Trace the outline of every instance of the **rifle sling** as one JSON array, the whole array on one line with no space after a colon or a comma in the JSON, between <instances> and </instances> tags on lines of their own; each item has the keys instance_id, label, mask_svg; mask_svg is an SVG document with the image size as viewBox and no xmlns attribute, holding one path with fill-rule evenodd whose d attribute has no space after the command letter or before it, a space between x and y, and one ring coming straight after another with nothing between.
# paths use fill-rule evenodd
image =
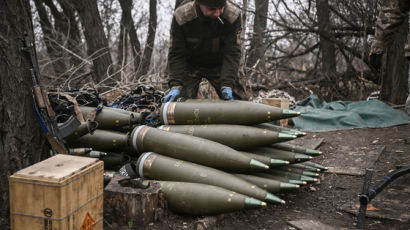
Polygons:
<instances>
[{"instance_id":1,"label":"rifle sling","mask_svg":"<svg viewBox=\"0 0 410 230\"><path fill-rule=\"evenodd\" d=\"M61 96L63 96L74 105L74 111L78 120L81 122L85 122L84 116L83 115L79 107L77 100L68 94L66 93L60 93Z\"/></svg>"}]
</instances>

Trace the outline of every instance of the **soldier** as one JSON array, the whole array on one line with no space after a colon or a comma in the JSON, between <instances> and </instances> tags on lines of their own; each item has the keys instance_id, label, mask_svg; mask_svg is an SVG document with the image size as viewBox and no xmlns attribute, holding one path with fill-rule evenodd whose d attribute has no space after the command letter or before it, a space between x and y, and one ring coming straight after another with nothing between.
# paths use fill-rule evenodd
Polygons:
<instances>
[{"instance_id":1,"label":"soldier","mask_svg":"<svg viewBox=\"0 0 410 230\"><path fill-rule=\"evenodd\" d=\"M392 41L395 34L403 23L405 23L409 18L410 4L410 0L387 0L385 5L382 8L377 20L376 26L375 39L372 45L370 55L370 63L375 69L379 70L381 66L381 58L385 49L387 48ZM409 34L407 43L405 47L405 55L408 60L410 60L410 34ZM409 95L406 101L405 109L407 114L410 115L410 94ZM410 71L409 71L408 84L408 89L410 93Z\"/></svg>"},{"instance_id":2,"label":"soldier","mask_svg":"<svg viewBox=\"0 0 410 230\"><path fill-rule=\"evenodd\" d=\"M220 98L227 100L239 99L243 100L247 100L243 86L239 83L238 70L239 62L241 54L240 44L241 24L241 14L240 9L227 0L184 0L175 11L172 22L171 29L170 46L168 58L168 65L170 77L168 84L170 88L168 93L164 98L164 102L173 101L179 98L196 98L199 86L202 78L206 78L216 90Z\"/></svg>"}]
</instances>

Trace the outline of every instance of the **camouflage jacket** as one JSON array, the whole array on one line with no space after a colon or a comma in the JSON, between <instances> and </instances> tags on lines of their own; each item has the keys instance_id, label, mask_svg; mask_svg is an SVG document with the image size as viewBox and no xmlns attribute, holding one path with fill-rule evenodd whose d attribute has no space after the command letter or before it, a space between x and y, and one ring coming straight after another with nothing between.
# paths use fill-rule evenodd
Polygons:
<instances>
[{"instance_id":1,"label":"camouflage jacket","mask_svg":"<svg viewBox=\"0 0 410 230\"><path fill-rule=\"evenodd\" d=\"M383 52L391 42L393 38L395 33L405 20L409 20L410 0L387 0L385 4L382 8L379 14L376 24L375 40L374 41L371 48L371 52L377 54ZM406 46L405 47L405 55L408 59L410 56L410 33L409 33Z\"/></svg>"},{"instance_id":2,"label":"camouflage jacket","mask_svg":"<svg viewBox=\"0 0 410 230\"><path fill-rule=\"evenodd\" d=\"M233 88L235 79L237 75L241 53L240 45L241 19L241 13L239 8L227 1L224 12L221 16L221 20L217 19L212 20L204 16L195 1L185 0L175 11L171 26L170 47L168 57L168 65L170 77L169 87L179 86L183 86L185 77L186 78L190 70L198 68L221 68L221 85Z\"/></svg>"}]
</instances>

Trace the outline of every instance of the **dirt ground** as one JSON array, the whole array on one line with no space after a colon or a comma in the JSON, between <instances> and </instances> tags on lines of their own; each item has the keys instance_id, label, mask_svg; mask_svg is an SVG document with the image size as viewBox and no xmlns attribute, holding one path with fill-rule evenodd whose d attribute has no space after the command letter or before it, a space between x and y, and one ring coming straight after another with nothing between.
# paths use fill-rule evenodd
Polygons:
<instances>
[{"instance_id":1,"label":"dirt ground","mask_svg":"<svg viewBox=\"0 0 410 230\"><path fill-rule=\"evenodd\" d=\"M305 219L318 221L338 229L356 229L356 216L340 210L341 206L349 202L358 202L358 196L362 189L364 176L351 176L325 173L321 177L321 182L290 193L280 194L283 199L287 201L287 205L271 205L259 210L251 210L224 214L209 218L212 223L210 229L226 229L230 230L249 229L297 229L288 225L287 221ZM410 165L410 125L403 125L394 127L371 129L358 129L317 133L310 133L304 138L325 138L319 149L325 153L313 161L320 163L333 154L343 145L359 146L384 145L384 150L374 165L373 185L380 181L392 170L397 166ZM194 229L195 222L206 217L195 217L183 216L169 212L166 223L157 223L149 227L153 229ZM366 218L366 229L410 229L410 222L406 223L384 219ZM410 174L399 179L410 187ZM404 199L410 200L410 196Z\"/></svg>"}]
</instances>

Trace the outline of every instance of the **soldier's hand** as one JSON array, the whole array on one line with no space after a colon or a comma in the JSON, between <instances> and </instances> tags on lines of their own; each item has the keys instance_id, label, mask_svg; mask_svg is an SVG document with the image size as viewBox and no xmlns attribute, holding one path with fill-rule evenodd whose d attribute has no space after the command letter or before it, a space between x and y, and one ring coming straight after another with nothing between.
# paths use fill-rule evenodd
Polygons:
<instances>
[{"instance_id":1,"label":"soldier's hand","mask_svg":"<svg viewBox=\"0 0 410 230\"><path fill-rule=\"evenodd\" d=\"M180 90L176 88L174 88L170 90L167 95L163 98L163 102L170 102L175 101L177 96L180 94Z\"/></svg>"},{"instance_id":2,"label":"soldier's hand","mask_svg":"<svg viewBox=\"0 0 410 230\"><path fill-rule=\"evenodd\" d=\"M223 98L221 99L228 100L234 100L233 95L232 89L229 87L223 87L222 90L222 96Z\"/></svg>"},{"instance_id":3,"label":"soldier's hand","mask_svg":"<svg viewBox=\"0 0 410 230\"><path fill-rule=\"evenodd\" d=\"M371 67L378 71L380 71L382 62L382 59L383 53L375 54L377 53L369 53L369 63Z\"/></svg>"}]
</instances>

